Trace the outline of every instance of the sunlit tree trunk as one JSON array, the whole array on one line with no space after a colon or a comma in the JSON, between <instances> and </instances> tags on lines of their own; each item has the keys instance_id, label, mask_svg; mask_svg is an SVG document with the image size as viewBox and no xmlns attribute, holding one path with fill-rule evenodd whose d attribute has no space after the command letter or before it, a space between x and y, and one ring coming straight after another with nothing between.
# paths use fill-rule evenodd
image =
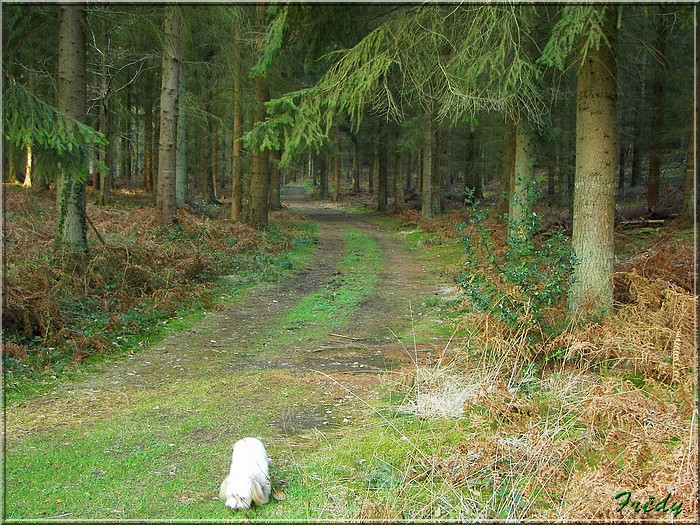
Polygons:
<instances>
[{"instance_id":1,"label":"sunlit tree trunk","mask_svg":"<svg viewBox=\"0 0 700 525\"><path fill-rule=\"evenodd\" d=\"M599 49L590 49L578 72L576 142L576 165L574 199L572 244L577 262L569 295L569 313L573 316L580 314L606 310L612 307L613 301L614 225L616 156L616 93L615 62L612 49L615 39L616 8L607 7L604 29L609 43L601 42Z\"/></svg>"},{"instance_id":2,"label":"sunlit tree trunk","mask_svg":"<svg viewBox=\"0 0 700 525\"><path fill-rule=\"evenodd\" d=\"M156 208L159 225L166 225L174 221L176 216L176 191L177 127L180 51L180 20L177 6L168 6L165 13L164 30L164 41L160 109L160 130Z\"/></svg>"},{"instance_id":3,"label":"sunlit tree trunk","mask_svg":"<svg viewBox=\"0 0 700 525\"><path fill-rule=\"evenodd\" d=\"M31 145L26 146L26 154L25 173L24 180L22 186L26 188L31 188L33 184L32 178L33 170L34 172L33 155Z\"/></svg>"},{"instance_id":4,"label":"sunlit tree trunk","mask_svg":"<svg viewBox=\"0 0 700 525\"><path fill-rule=\"evenodd\" d=\"M59 8L58 83L58 109L76 120L84 122L86 118L86 52L85 31L86 17L84 5L66 5ZM57 200L55 250L66 256L64 263L69 259L81 264L88 252L85 195L85 181L73 173L69 173L64 170L59 171L57 183Z\"/></svg>"}]
</instances>

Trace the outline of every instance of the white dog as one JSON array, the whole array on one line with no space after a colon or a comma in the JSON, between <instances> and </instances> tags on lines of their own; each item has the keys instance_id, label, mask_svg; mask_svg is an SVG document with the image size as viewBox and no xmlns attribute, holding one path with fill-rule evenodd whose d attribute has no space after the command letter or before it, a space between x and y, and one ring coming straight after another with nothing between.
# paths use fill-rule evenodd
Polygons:
<instances>
[{"instance_id":1,"label":"white dog","mask_svg":"<svg viewBox=\"0 0 700 525\"><path fill-rule=\"evenodd\" d=\"M230 471L228 475L223 481L220 487L220 499L224 501L226 506L234 510L250 508L252 501L257 505L262 505L268 503L271 490L271 483L269 475L269 459L263 444L258 438L245 438L236 442L233 447Z\"/></svg>"}]
</instances>

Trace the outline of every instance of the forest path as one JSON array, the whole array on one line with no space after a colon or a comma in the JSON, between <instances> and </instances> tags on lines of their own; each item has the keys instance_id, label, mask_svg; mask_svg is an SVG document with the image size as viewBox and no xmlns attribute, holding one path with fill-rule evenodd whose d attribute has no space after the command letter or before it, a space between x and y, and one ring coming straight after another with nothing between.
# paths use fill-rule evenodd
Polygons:
<instances>
[{"instance_id":1,"label":"forest path","mask_svg":"<svg viewBox=\"0 0 700 525\"><path fill-rule=\"evenodd\" d=\"M143 442L177 444L179 454L155 452L154 464L165 461L184 471L194 456L206 455L213 482L225 472L230 443L245 435L261 436L276 453L275 444L304 441L304 432L348 430L367 416L366 401L376 394L383 372L411 360L416 349L420 355L445 342L420 333L422 343L414 347L412 323L422 302L436 294L442 277L425 270L417 255L399 236L364 216L351 214L330 203L309 201L295 191L288 192L285 204L319 224L319 243L309 262L279 282L257 285L232 305L212 312L190 329L169 335L149 348L103 366L99 372L84 374L40 397L7 409L8 475L26 499L26 509L15 516L27 518L53 515L50 496L38 496L49 505L43 512L23 480L12 475L29 452L62 442L67 448L60 453L70 455L71 446L77 447L75 454L134 447L143 450ZM320 317L294 322L305 315L303 305L317 297L341 294L346 276L350 281L353 273L344 266L351 234L377 252L380 263L369 269L377 275L360 275L354 299L336 306L329 304ZM73 518L114 517L102 512L85 512L77 507L68 513ZM117 514L121 517L144 517L137 508ZM194 496L205 501L217 488L212 486ZM65 511L65 486L81 486L67 481L59 499ZM355 246L357 260L367 255ZM62 462L53 461L52 468L60 470Z\"/></svg>"}]
</instances>

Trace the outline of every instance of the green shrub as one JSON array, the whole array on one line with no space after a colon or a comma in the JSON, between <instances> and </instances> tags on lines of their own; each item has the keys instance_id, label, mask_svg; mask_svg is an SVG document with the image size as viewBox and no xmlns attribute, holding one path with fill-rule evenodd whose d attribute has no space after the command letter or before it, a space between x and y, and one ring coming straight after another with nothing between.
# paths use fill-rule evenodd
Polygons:
<instances>
[{"instance_id":1,"label":"green shrub","mask_svg":"<svg viewBox=\"0 0 700 525\"><path fill-rule=\"evenodd\" d=\"M486 217L479 209L479 203L474 197L473 191L466 190L466 203L471 212L471 218L457 227L463 234L466 258L463 271L456 278L471 299L471 307L474 311L490 313L515 332L526 328L529 336L548 337L561 331L561 316L554 309L564 301L567 295L575 262L569 240L562 228L545 231L539 214L531 210L526 216L523 236L506 240L506 250L496 251L493 231L487 228L485 223ZM535 197L534 181L528 190Z\"/></svg>"}]
</instances>

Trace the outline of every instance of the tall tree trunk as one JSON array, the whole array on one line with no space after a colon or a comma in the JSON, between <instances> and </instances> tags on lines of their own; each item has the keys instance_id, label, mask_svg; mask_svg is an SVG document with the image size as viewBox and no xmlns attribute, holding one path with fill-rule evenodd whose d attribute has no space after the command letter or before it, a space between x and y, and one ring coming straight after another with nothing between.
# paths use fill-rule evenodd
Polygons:
<instances>
[{"instance_id":1,"label":"tall tree trunk","mask_svg":"<svg viewBox=\"0 0 700 525\"><path fill-rule=\"evenodd\" d=\"M660 5L657 32L656 66L654 70L653 88L653 103L651 129L651 141L649 173L647 191L647 204L650 211L658 206L660 179L661 151L661 130L664 108L664 86L667 60L666 55L668 24L666 20L667 7Z\"/></svg>"},{"instance_id":2,"label":"tall tree trunk","mask_svg":"<svg viewBox=\"0 0 700 525\"><path fill-rule=\"evenodd\" d=\"M329 194L328 187L328 177L327 156L326 152L322 151L319 155L319 194L320 198L324 199L328 198Z\"/></svg>"},{"instance_id":3,"label":"tall tree trunk","mask_svg":"<svg viewBox=\"0 0 700 525\"><path fill-rule=\"evenodd\" d=\"M447 144L448 130L447 123L444 122L435 127L433 142L432 155L433 164L432 173L432 183L433 187L432 194L432 212L434 218L440 216L445 208L446 186L448 179L447 172L448 168L447 161Z\"/></svg>"},{"instance_id":4,"label":"tall tree trunk","mask_svg":"<svg viewBox=\"0 0 700 525\"><path fill-rule=\"evenodd\" d=\"M235 52L233 68L233 112L232 135L232 198L231 219L236 222L240 222L242 218L243 186L241 148L242 124L241 83L241 55L240 48L241 44L240 33L240 29L237 24L234 30L234 40Z\"/></svg>"},{"instance_id":5,"label":"tall tree trunk","mask_svg":"<svg viewBox=\"0 0 700 525\"><path fill-rule=\"evenodd\" d=\"M643 139L642 135L643 129L643 109L645 106L646 93L644 75L641 76L635 87L635 91L637 95L637 102L634 109L634 122L633 129L632 150L630 184L632 188L640 185L642 167L643 153ZM645 72L646 66L646 55L642 55L640 70Z\"/></svg>"},{"instance_id":6,"label":"tall tree trunk","mask_svg":"<svg viewBox=\"0 0 700 525\"><path fill-rule=\"evenodd\" d=\"M352 169L353 173L353 188L352 193L355 195L359 194L360 190L361 161L361 152L358 139L354 134L352 139L353 147Z\"/></svg>"},{"instance_id":7,"label":"tall tree trunk","mask_svg":"<svg viewBox=\"0 0 700 525\"><path fill-rule=\"evenodd\" d=\"M696 72L694 84L695 92L695 102L690 122L691 126L689 138L687 166L684 196L684 218L690 222L695 222L697 232L697 227L698 219L697 212L700 205L700 193L697 189L697 168L696 164L698 156L698 140L697 127L700 120L700 80L697 73L700 68L700 58L697 47L700 40L700 27L696 21L695 28L696 49L695 58L695 70Z\"/></svg>"},{"instance_id":8,"label":"tall tree trunk","mask_svg":"<svg viewBox=\"0 0 700 525\"><path fill-rule=\"evenodd\" d=\"M180 27L179 8L175 6L168 6L165 13L164 30L165 38L164 42L160 107L160 133L158 163L157 199L156 203L158 223L163 226L176 221L176 195L177 127L180 55Z\"/></svg>"},{"instance_id":9,"label":"tall tree trunk","mask_svg":"<svg viewBox=\"0 0 700 525\"><path fill-rule=\"evenodd\" d=\"M695 160L695 152L694 135L692 131L689 140L687 166L684 193L684 209L683 216L687 221L692 222L694 219L697 223L697 217L695 214L695 205L696 201L695 196L695 181L696 177Z\"/></svg>"},{"instance_id":10,"label":"tall tree trunk","mask_svg":"<svg viewBox=\"0 0 700 525\"><path fill-rule=\"evenodd\" d=\"M507 121L505 127L503 138L503 159L500 178L500 189L501 193L498 202L498 211L503 214L508 211L510 206L509 201L512 190L512 182L515 170L515 126L509 121Z\"/></svg>"},{"instance_id":11,"label":"tall tree trunk","mask_svg":"<svg viewBox=\"0 0 700 525\"><path fill-rule=\"evenodd\" d=\"M144 187L145 191L150 193L153 189L153 120L153 73L148 69L144 74L145 81L144 112Z\"/></svg>"},{"instance_id":12,"label":"tall tree trunk","mask_svg":"<svg viewBox=\"0 0 700 525\"><path fill-rule=\"evenodd\" d=\"M385 119L380 117L377 144L377 210L384 213L387 209L387 182L388 178L387 147L387 140L386 123Z\"/></svg>"},{"instance_id":13,"label":"tall tree trunk","mask_svg":"<svg viewBox=\"0 0 700 525\"><path fill-rule=\"evenodd\" d=\"M570 316L610 309L613 303L614 221L615 202L616 134L616 93L615 62L612 48L616 35L617 8L606 7L605 31L609 46L602 40L599 49L589 49L588 55L579 70L577 91L576 160L572 246L578 262L574 270L574 279L570 289L568 307Z\"/></svg>"},{"instance_id":14,"label":"tall tree trunk","mask_svg":"<svg viewBox=\"0 0 700 525\"><path fill-rule=\"evenodd\" d=\"M399 148L399 144L401 133L401 126L396 126L395 144L394 179L394 212L397 213L404 211L405 205L405 189L406 183L405 178L404 156Z\"/></svg>"},{"instance_id":15,"label":"tall tree trunk","mask_svg":"<svg viewBox=\"0 0 700 525\"><path fill-rule=\"evenodd\" d=\"M111 128L111 122L108 96L104 92L104 98L101 99L99 105L99 124L100 130L111 142L102 149L99 157L102 164L99 170L99 186L98 184L99 194L97 204L100 206L104 206L111 201L111 190L112 182L111 171L112 157L114 149L113 142L113 134Z\"/></svg>"},{"instance_id":16,"label":"tall tree trunk","mask_svg":"<svg viewBox=\"0 0 700 525\"><path fill-rule=\"evenodd\" d=\"M431 219L434 217L433 210L433 195L434 191L433 184L433 121L430 115L426 115L423 123L422 138L422 159L421 182L422 189L421 200L421 206L422 216L426 219Z\"/></svg>"},{"instance_id":17,"label":"tall tree trunk","mask_svg":"<svg viewBox=\"0 0 700 525\"><path fill-rule=\"evenodd\" d=\"M131 91L131 87L130 85L126 87L125 128L125 131L122 138L123 142L122 172L122 179L131 180L132 168L131 147L132 123L131 112L132 108Z\"/></svg>"},{"instance_id":18,"label":"tall tree trunk","mask_svg":"<svg viewBox=\"0 0 700 525\"><path fill-rule=\"evenodd\" d=\"M205 194L203 199L210 204L219 204L216 194L216 190L218 173L218 153L217 149L218 139L218 127L216 121L210 117L209 127L208 152L208 157L206 163L206 168L203 172L204 181L203 179Z\"/></svg>"},{"instance_id":19,"label":"tall tree trunk","mask_svg":"<svg viewBox=\"0 0 700 525\"><path fill-rule=\"evenodd\" d=\"M625 144L622 144L619 150L618 175L618 190L623 193L625 186L625 172L626 168L627 148Z\"/></svg>"},{"instance_id":20,"label":"tall tree trunk","mask_svg":"<svg viewBox=\"0 0 700 525\"><path fill-rule=\"evenodd\" d=\"M332 198L333 202L338 202L340 198L340 142L338 125L336 124L333 131L333 193Z\"/></svg>"},{"instance_id":21,"label":"tall tree trunk","mask_svg":"<svg viewBox=\"0 0 700 525\"><path fill-rule=\"evenodd\" d=\"M532 182L534 178L534 148L531 128L526 122L522 121L516 125L514 167L509 200L508 229L508 238L512 241L523 241L527 235L526 218L532 207Z\"/></svg>"},{"instance_id":22,"label":"tall tree trunk","mask_svg":"<svg viewBox=\"0 0 700 525\"><path fill-rule=\"evenodd\" d=\"M175 195L176 205L179 207L184 205L186 200L187 180L187 172L186 131L186 103L184 93L184 72L181 65L179 72L178 103L177 130L176 144L177 142L175 185Z\"/></svg>"},{"instance_id":23,"label":"tall tree trunk","mask_svg":"<svg viewBox=\"0 0 700 525\"><path fill-rule=\"evenodd\" d=\"M269 151L256 151L253 156L253 164L250 185L250 193L251 207L249 217L250 226L259 230L266 228L268 224L269 186L269 168L268 163ZM268 80L266 76L256 76L253 80L254 104L254 123L265 121L266 109L264 104L269 98Z\"/></svg>"},{"instance_id":24,"label":"tall tree trunk","mask_svg":"<svg viewBox=\"0 0 700 525\"><path fill-rule=\"evenodd\" d=\"M271 161L269 166L270 174L269 205L271 210L282 210L281 197L281 173L279 168L282 152L279 150L274 150L270 152Z\"/></svg>"},{"instance_id":25,"label":"tall tree trunk","mask_svg":"<svg viewBox=\"0 0 700 525\"><path fill-rule=\"evenodd\" d=\"M26 188L32 188L32 184L33 174L35 170L33 159L33 154L32 150L31 145L27 145L26 150L26 154L25 173L24 180L22 186Z\"/></svg>"},{"instance_id":26,"label":"tall tree trunk","mask_svg":"<svg viewBox=\"0 0 700 525\"><path fill-rule=\"evenodd\" d=\"M58 83L58 109L78 121L85 122L86 116L86 47L85 36L86 14L85 5L66 5L59 8ZM58 173L57 188L57 205L55 249L64 255L64 265L70 261L81 266L88 252L86 207L85 200L85 183L75 174L63 170Z\"/></svg>"},{"instance_id":27,"label":"tall tree trunk","mask_svg":"<svg viewBox=\"0 0 700 525\"><path fill-rule=\"evenodd\" d=\"M105 206L111 199L111 168L112 154L114 153L113 136L111 128L111 117L109 104L111 96L108 75L108 64L109 36L106 36L107 40L101 54L101 69L100 67L101 78L99 108L99 129L108 139L111 142L101 150L99 158L102 164L99 173L99 193L97 203L100 206ZM104 24L104 20L101 20L100 26L103 34L107 35Z\"/></svg>"}]
</instances>

